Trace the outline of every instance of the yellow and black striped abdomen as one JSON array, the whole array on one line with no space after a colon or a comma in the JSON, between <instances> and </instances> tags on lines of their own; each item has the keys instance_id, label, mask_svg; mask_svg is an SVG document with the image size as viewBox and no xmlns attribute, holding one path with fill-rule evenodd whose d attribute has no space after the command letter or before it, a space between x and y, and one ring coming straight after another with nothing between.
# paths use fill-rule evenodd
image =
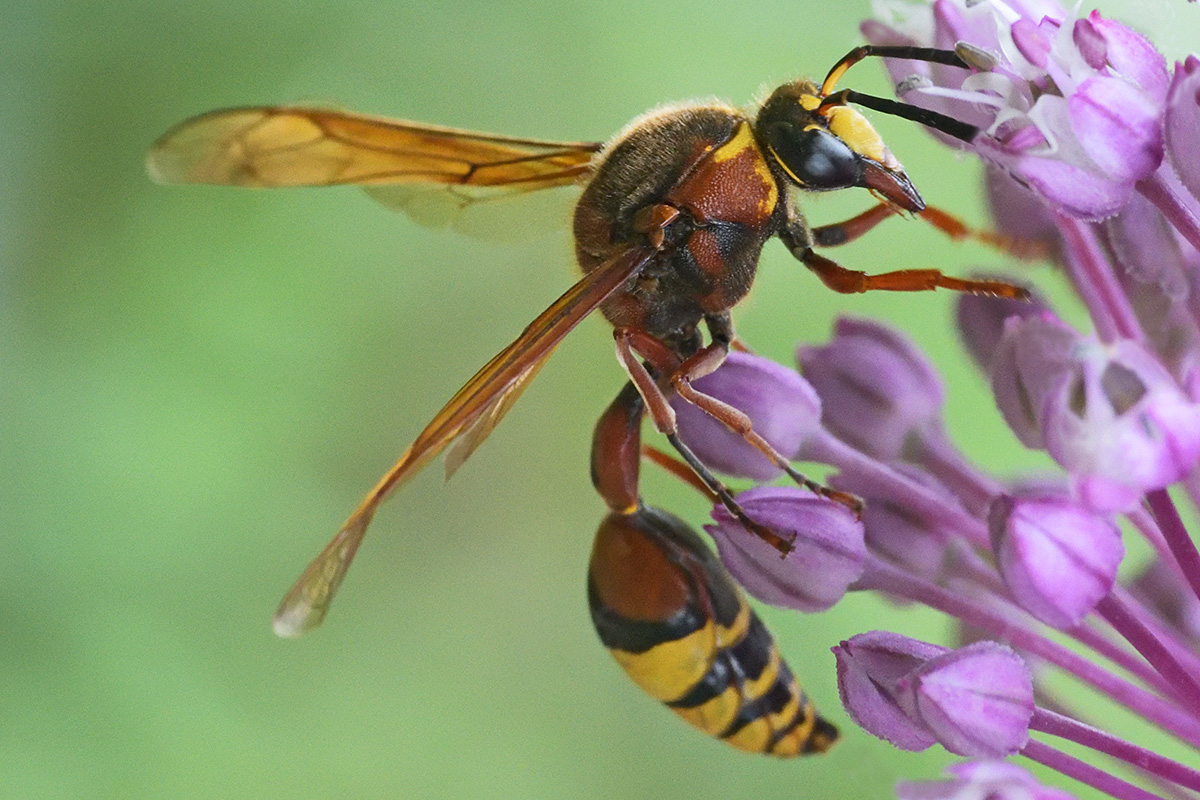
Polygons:
<instances>
[{"instance_id":1,"label":"yellow and black striped abdomen","mask_svg":"<svg viewBox=\"0 0 1200 800\"><path fill-rule=\"evenodd\" d=\"M788 756L826 751L837 738L837 728L817 715L775 646L774 641L718 559L686 523L662 511L644 506L629 514L611 513L602 523L595 539L587 587L593 620L602 641L634 682L696 727L742 750Z\"/></svg>"}]
</instances>

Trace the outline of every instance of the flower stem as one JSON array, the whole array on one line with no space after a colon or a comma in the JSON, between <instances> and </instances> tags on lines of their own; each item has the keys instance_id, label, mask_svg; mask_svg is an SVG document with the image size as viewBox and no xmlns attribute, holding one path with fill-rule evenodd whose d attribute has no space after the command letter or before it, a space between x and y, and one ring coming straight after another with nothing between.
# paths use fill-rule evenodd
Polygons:
<instances>
[{"instance_id":1,"label":"flower stem","mask_svg":"<svg viewBox=\"0 0 1200 800\"><path fill-rule=\"evenodd\" d=\"M1142 506L1138 506L1125 513L1126 517L1139 533L1162 559L1171 559L1171 552L1153 516Z\"/></svg>"},{"instance_id":2,"label":"flower stem","mask_svg":"<svg viewBox=\"0 0 1200 800\"><path fill-rule=\"evenodd\" d=\"M1165 488L1147 492L1146 500L1175 559L1196 596L1200 599L1200 554L1186 529L1170 496Z\"/></svg>"},{"instance_id":3,"label":"flower stem","mask_svg":"<svg viewBox=\"0 0 1200 800\"><path fill-rule=\"evenodd\" d=\"M1164 800L1161 796L1145 790L1041 742L1030 740L1020 752L1030 760L1040 763L1120 800Z\"/></svg>"},{"instance_id":4,"label":"flower stem","mask_svg":"<svg viewBox=\"0 0 1200 800\"><path fill-rule=\"evenodd\" d=\"M1200 221L1186 203L1163 178L1160 171L1137 183L1136 187L1141 194L1158 208L1167 220L1196 250L1200 252Z\"/></svg>"},{"instance_id":5,"label":"flower stem","mask_svg":"<svg viewBox=\"0 0 1200 800\"><path fill-rule=\"evenodd\" d=\"M1112 590L1114 595L1124 604L1126 608L1138 618L1140 624L1150 629L1161 642L1170 649L1174 658L1195 677L1200 681L1200 656L1181 638L1179 630L1171 626L1149 608L1143 600L1135 595L1128 589L1118 584Z\"/></svg>"},{"instance_id":6,"label":"flower stem","mask_svg":"<svg viewBox=\"0 0 1200 800\"><path fill-rule=\"evenodd\" d=\"M869 554L863 575L855 588L882 590L918 602L962 620L989 633L1016 648L1025 650L1061 668L1194 747L1200 749L1200 723L1166 700L1100 667L1074 652L1002 616L986 606L911 575Z\"/></svg>"},{"instance_id":7,"label":"flower stem","mask_svg":"<svg viewBox=\"0 0 1200 800\"><path fill-rule=\"evenodd\" d=\"M989 538L983 522L960 507L892 468L866 455L831 435L825 434L807 441L802 458L836 466L853 479L865 494L905 498L908 508L931 519L943 520L954 527L963 538L974 547L990 552ZM1078 630L1066 632L1157 688L1165 688L1161 676L1146 667L1140 660L1134 665L1111 646L1098 645L1099 637L1082 634ZM980 579L983 585L995 589L994 582ZM1023 627L1028 634L1048 643L1045 639ZM979 564L970 564L971 569L979 571ZM1196 734L1179 734L1186 737ZM1180 713L1172 707L1172 713ZM1200 740L1192 739L1194 745Z\"/></svg>"},{"instance_id":8,"label":"flower stem","mask_svg":"<svg viewBox=\"0 0 1200 800\"><path fill-rule=\"evenodd\" d=\"M1166 695L1174 693L1174 686L1141 657L1136 653L1107 638L1098 631L1083 624L1061 631L1141 680L1152 688ZM1016 605L999 577L983 559L973 552L958 552L958 566L966 579L980 586L993 595L993 602L1002 605L1008 612L1008 619L1016 619L1013 615L1026 613Z\"/></svg>"},{"instance_id":9,"label":"flower stem","mask_svg":"<svg viewBox=\"0 0 1200 800\"><path fill-rule=\"evenodd\" d=\"M916 451L911 454L911 460L924 468L950 490L971 513L984 516L992 499L1004 490L993 478L978 471L947 438L941 430L919 438Z\"/></svg>"},{"instance_id":10,"label":"flower stem","mask_svg":"<svg viewBox=\"0 0 1200 800\"><path fill-rule=\"evenodd\" d=\"M986 550L990 548L987 532L981 521L952 501L885 464L870 457L826 432L808 437L798 460L810 460L835 466L851 477L862 494L902 499L906 507L916 513L958 529L964 539L972 545Z\"/></svg>"},{"instance_id":11,"label":"flower stem","mask_svg":"<svg viewBox=\"0 0 1200 800\"><path fill-rule=\"evenodd\" d=\"M1109 344L1119 339L1144 340L1143 332L1130 303L1116 279L1112 269L1093 231L1087 224L1060 214L1055 214L1056 224L1063 237L1068 256L1066 260L1068 272L1073 284L1089 310L1101 340Z\"/></svg>"},{"instance_id":12,"label":"flower stem","mask_svg":"<svg viewBox=\"0 0 1200 800\"><path fill-rule=\"evenodd\" d=\"M1194 714L1200 713L1200 685L1192 674L1177 661L1168 647L1162 643L1150 628L1142 624L1134 612L1111 592L1097 603L1096 611L1150 663L1158 673L1170 683L1174 691Z\"/></svg>"},{"instance_id":13,"label":"flower stem","mask_svg":"<svg viewBox=\"0 0 1200 800\"><path fill-rule=\"evenodd\" d=\"M1200 772L1175 761L1116 737L1105 731L1053 711L1039 707L1035 709L1030 725L1031 729L1072 741L1140 768L1152 774L1194 790L1200 790Z\"/></svg>"}]
</instances>

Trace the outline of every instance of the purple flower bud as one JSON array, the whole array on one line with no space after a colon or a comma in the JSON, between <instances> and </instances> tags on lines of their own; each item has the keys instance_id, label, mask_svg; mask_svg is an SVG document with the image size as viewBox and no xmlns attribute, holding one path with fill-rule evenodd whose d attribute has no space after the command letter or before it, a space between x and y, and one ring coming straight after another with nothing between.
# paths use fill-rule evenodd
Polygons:
<instances>
[{"instance_id":1,"label":"purple flower bud","mask_svg":"<svg viewBox=\"0 0 1200 800\"><path fill-rule=\"evenodd\" d=\"M1078 349L1055 390L1047 394L1042 413L1042 431L1048 453L1070 473L1077 496L1098 511L1120 511L1132 506L1146 491L1163 488L1181 479L1194 468L1200 456L1200 406L1186 396L1156 358L1135 342L1121 341L1107 348L1089 339L1087 345Z\"/></svg>"},{"instance_id":2,"label":"purple flower bud","mask_svg":"<svg viewBox=\"0 0 1200 800\"><path fill-rule=\"evenodd\" d=\"M1121 277L1129 279L1123 283L1154 284L1169 300L1180 301L1187 297L1190 290L1189 273L1195 272L1200 265L1194 249L1186 245L1154 205L1141 196L1134 196L1121 213L1102 223L1106 242L1121 266Z\"/></svg>"},{"instance_id":3,"label":"purple flower bud","mask_svg":"<svg viewBox=\"0 0 1200 800\"><path fill-rule=\"evenodd\" d=\"M910 499L899 492L884 494L884 487L865 487L860 483L847 480L840 474L829 477L828 483L833 488L861 496L865 502L862 518L867 546L870 552L923 578L936 581L944 572L948 549L956 534L944 523L913 510ZM928 473L906 464L899 464L894 468L906 477L941 495L948 504L958 505L958 501Z\"/></svg>"},{"instance_id":4,"label":"purple flower bud","mask_svg":"<svg viewBox=\"0 0 1200 800\"><path fill-rule=\"evenodd\" d=\"M804 438L820 430L821 402L811 386L794 371L765 358L739 352L731 352L726 361L717 371L694 382L694 388L742 411L750 418L755 431L786 457L793 457L799 450ZM701 410L675 397L671 402L676 413L679 436L708 466L723 473L768 482L783 473L743 438Z\"/></svg>"},{"instance_id":5,"label":"purple flower bud","mask_svg":"<svg viewBox=\"0 0 1200 800\"><path fill-rule=\"evenodd\" d=\"M1083 336L1048 315L1024 320L1010 319L993 358L992 386L999 408L1018 438L1028 447L1044 447L1069 474L1078 497L1098 512L1128 509L1146 491L1167 487L1191 471L1200 457L1200 407L1181 390L1158 360L1137 343L1124 340L1108 346Z\"/></svg>"},{"instance_id":6,"label":"purple flower bud","mask_svg":"<svg viewBox=\"0 0 1200 800\"><path fill-rule=\"evenodd\" d=\"M901 679L927 661L947 652L947 648L923 642L885 631L873 631L855 636L832 649L836 658L839 695L848 715L863 729L903 750L920 751L932 746L937 741L922 725L911 719L897 703L895 687Z\"/></svg>"},{"instance_id":7,"label":"purple flower bud","mask_svg":"<svg viewBox=\"0 0 1200 800\"><path fill-rule=\"evenodd\" d=\"M1200 57L1189 55L1184 62L1177 62L1168 92L1165 121L1165 139L1166 149L1176 173L1194 198L1200 198L1200 160L1196 156L1196 142L1200 141Z\"/></svg>"},{"instance_id":8,"label":"purple flower bud","mask_svg":"<svg viewBox=\"0 0 1200 800\"><path fill-rule=\"evenodd\" d=\"M1059 235L1057 227L1046 206L1028 187L1019 183L1003 170L993 165L988 165L985 182L989 210L998 231L1007 235L1027 240L1057 241Z\"/></svg>"},{"instance_id":9,"label":"purple flower bud","mask_svg":"<svg viewBox=\"0 0 1200 800\"><path fill-rule=\"evenodd\" d=\"M1061 383L1073 352L1083 344L1084 336L1048 313L1024 319L1011 317L1005 322L1003 335L993 352L991 362L992 387L999 410L1022 444L1031 448L1043 448L1044 444L1041 428L1043 406L1047 397Z\"/></svg>"},{"instance_id":10,"label":"purple flower bud","mask_svg":"<svg viewBox=\"0 0 1200 800\"><path fill-rule=\"evenodd\" d=\"M1182 239L1153 204L1136 194L1120 213L1102 223L1106 244L1118 264L1117 276L1150 343L1173 375L1184 376L1200 349L1197 345L1197 327L1188 307L1197 308L1194 295L1200 288L1200 254ZM1170 185L1178 181L1169 170L1160 172L1160 177ZM1187 192L1180 186L1180 197Z\"/></svg>"},{"instance_id":11,"label":"purple flower bud","mask_svg":"<svg viewBox=\"0 0 1200 800\"><path fill-rule=\"evenodd\" d=\"M1050 308L1036 292L1029 301L1024 301L980 295L963 294L958 297L956 319L959 332L965 347L983 373L988 376L991 372L994 355L1004 332L1005 321L1011 317L1027 318L1040 316ZM992 275L977 274L981 278L996 278Z\"/></svg>"},{"instance_id":12,"label":"purple flower bud","mask_svg":"<svg viewBox=\"0 0 1200 800\"><path fill-rule=\"evenodd\" d=\"M1159 617L1192 643L1200 643L1200 601L1191 590L1176 566L1161 559L1155 559L1146 566L1129 587L1131 591L1157 613Z\"/></svg>"},{"instance_id":13,"label":"purple flower bud","mask_svg":"<svg viewBox=\"0 0 1200 800\"><path fill-rule=\"evenodd\" d=\"M898 682L901 706L911 703L914 715L947 750L956 754L979 758L1001 758L1018 752L1028 740L1029 725L1034 709L1032 677L1023 660L1008 647L994 642L978 642L932 659Z\"/></svg>"},{"instance_id":14,"label":"purple flower bud","mask_svg":"<svg viewBox=\"0 0 1200 800\"><path fill-rule=\"evenodd\" d=\"M1070 123L1084 151L1111 179L1132 184L1152 174L1163 160L1162 128L1163 108L1161 101L1148 95L1145 91L1122 78L1095 76L1082 82L1068 101ZM1119 113L1113 113L1113 109L1120 109Z\"/></svg>"},{"instance_id":15,"label":"purple flower bud","mask_svg":"<svg viewBox=\"0 0 1200 800\"><path fill-rule=\"evenodd\" d=\"M724 565L751 595L768 604L810 612L826 610L838 602L851 584L861 576L866 556L862 523L844 506L795 487L761 487L741 493L737 500L751 519L785 536L795 534L794 550L783 558L776 549L748 531L720 504L711 512L716 524L704 527L714 540Z\"/></svg>"},{"instance_id":16,"label":"purple flower bud","mask_svg":"<svg viewBox=\"0 0 1200 800\"><path fill-rule=\"evenodd\" d=\"M1000 573L1015 601L1041 621L1056 628L1064 629L1076 626L1113 587L1124 552L1119 529L1109 518L1097 514L1066 498L1042 494L1020 497L1001 495L993 501L988 517L992 546Z\"/></svg>"},{"instance_id":17,"label":"purple flower bud","mask_svg":"<svg viewBox=\"0 0 1200 800\"><path fill-rule=\"evenodd\" d=\"M801 369L822 399L823 421L829 431L862 451L885 461L895 460L903 455L912 438L940 428L944 395L940 380L935 370L913 343L901 334L871 321L841 318L835 324L833 339L824 347L801 347L797 353Z\"/></svg>"},{"instance_id":18,"label":"purple flower bud","mask_svg":"<svg viewBox=\"0 0 1200 800\"><path fill-rule=\"evenodd\" d=\"M1042 785L1025 769L1003 761L980 761L955 764L946 768L946 772L952 776L952 780L920 782L901 781L897 785L897 800L992 800L1075 800L1074 796L1058 789Z\"/></svg>"}]
</instances>

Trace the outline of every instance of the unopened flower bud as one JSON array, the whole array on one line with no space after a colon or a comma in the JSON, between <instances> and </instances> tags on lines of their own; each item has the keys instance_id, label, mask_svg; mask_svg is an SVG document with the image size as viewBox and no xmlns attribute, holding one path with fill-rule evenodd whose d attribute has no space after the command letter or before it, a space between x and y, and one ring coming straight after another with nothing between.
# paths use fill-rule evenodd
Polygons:
<instances>
[{"instance_id":1,"label":"unopened flower bud","mask_svg":"<svg viewBox=\"0 0 1200 800\"><path fill-rule=\"evenodd\" d=\"M1040 784L1030 772L1016 765L1001 761L977 761L951 765L944 770L952 779L944 781L902 781L897 784L897 800L993 800L1075 800L1074 796L1064 791Z\"/></svg>"},{"instance_id":2,"label":"unopened flower bud","mask_svg":"<svg viewBox=\"0 0 1200 800\"><path fill-rule=\"evenodd\" d=\"M1058 228L1045 203L1029 188L1019 183L1003 170L989 163L986 170L985 185L989 210L998 232L1027 241L1055 242L1059 237Z\"/></svg>"},{"instance_id":3,"label":"unopened flower bud","mask_svg":"<svg viewBox=\"0 0 1200 800\"><path fill-rule=\"evenodd\" d=\"M1033 292L1030 300L1024 301L983 295L961 294L957 300L957 326L965 348L985 375L990 375L994 356L1003 334L1006 320L1011 317L1028 318L1042 315L1050 309L1039 295ZM995 278L996 276L979 274L974 276L980 278Z\"/></svg>"},{"instance_id":4,"label":"unopened flower bud","mask_svg":"<svg viewBox=\"0 0 1200 800\"><path fill-rule=\"evenodd\" d=\"M1085 337L1047 312L1030 318L1010 317L1005 321L1003 334L991 357L991 382L997 405L1005 420L1023 445L1032 448L1043 448L1044 444L1041 428L1043 406L1047 398L1062 382L1073 352L1084 343Z\"/></svg>"},{"instance_id":5,"label":"unopened flower bud","mask_svg":"<svg viewBox=\"0 0 1200 800\"><path fill-rule=\"evenodd\" d=\"M897 683L902 705L911 704L913 714L946 749L956 754L979 758L1002 758L1017 752L1028 741L1029 725L1034 709L1032 677L1023 660L1009 648L997 642L976 643L931 659Z\"/></svg>"},{"instance_id":6,"label":"unopened flower bud","mask_svg":"<svg viewBox=\"0 0 1200 800\"><path fill-rule=\"evenodd\" d=\"M785 457L793 457L799 450L803 439L820 429L821 405L816 392L798 373L768 359L740 352L731 352L722 366L713 373L693 382L694 388L740 410L749 417L755 431ZM783 472L741 436L703 411L675 396L671 402L676 414L679 435L704 463L719 472L760 481L770 481Z\"/></svg>"},{"instance_id":7,"label":"unopened flower bud","mask_svg":"<svg viewBox=\"0 0 1200 800\"><path fill-rule=\"evenodd\" d=\"M835 655L840 698L849 716L863 729L903 750L914 751L924 750L936 743L936 739L924 726L910 718L897 701L897 685L900 680L927 661L948 652L947 648L884 631L874 631L857 635L832 648Z\"/></svg>"},{"instance_id":8,"label":"unopened flower bud","mask_svg":"<svg viewBox=\"0 0 1200 800\"><path fill-rule=\"evenodd\" d=\"M717 505L711 514L716 523L705 528L715 541L720 556L727 569L752 596L768 604L810 612L826 610L838 602L851 584L861 576L866 556L862 523L843 505L795 487L761 487L741 493L737 499L749 518L786 538L794 537L794 549L785 556L753 533L748 532L723 506Z\"/></svg>"},{"instance_id":9,"label":"unopened flower bud","mask_svg":"<svg viewBox=\"0 0 1200 800\"><path fill-rule=\"evenodd\" d=\"M1076 626L1113 587L1124 551L1119 529L1113 521L1065 497L1048 495L1014 496L1002 495L993 501L988 517L991 540L999 571L1014 600L1041 621L1056 628L1065 629Z\"/></svg>"},{"instance_id":10,"label":"unopened flower bud","mask_svg":"<svg viewBox=\"0 0 1200 800\"><path fill-rule=\"evenodd\" d=\"M1200 159L1196 158L1195 143L1200 140L1200 57L1191 54L1182 62L1177 62L1168 92L1165 120L1165 137L1166 149L1176 173L1194 198L1200 198Z\"/></svg>"},{"instance_id":11,"label":"unopened flower bud","mask_svg":"<svg viewBox=\"0 0 1200 800\"><path fill-rule=\"evenodd\" d=\"M1200 254L1186 242L1152 203L1140 195L1135 195L1119 214L1105 221L1102 226L1105 241L1118 264L1117 275L1150 345L1174 376L1186 376L1198 353L1196 324L1188 307L1195 307L1193 293L1200 289ZM1159 172L1159 178L1181 197L1187 194L1172 171Z\"/></svg>"},{"instance_id":12,"label":"unopened flower bud","mask_svg":"<svg viewBox=\"0 0 1200 800\"><path fill-rule=\"evenodd\" d=\"M895 460L903 455L912 438L940 428L944 393L937 372L910 340L893 330L871 321L842 318L836 322L832 340L823 347L800 347L798 357L802 371L821 397L824 424L830 432L868 454L885 461Z\"/></svg>"},{"instance_id":13,"label":"unopened flower bud","mask_svg":"<svg viewBox=\"0 0 1200 800\"><path fill-rule=\"evenodd\" d=\"M952 525L915 510L902 491L887 493L884 487L871 487L865 491L861 485L838 474L830 477L827 481L832 488L861 496L865 503L862 517L867 547L872 553L925 579L936 581L944 571L949 547L956 534ZM899 464L895 468L899 473L937 493L948 504L958 505L957 500L926 472L906 464Z\"/></svg>"}]
</instances>

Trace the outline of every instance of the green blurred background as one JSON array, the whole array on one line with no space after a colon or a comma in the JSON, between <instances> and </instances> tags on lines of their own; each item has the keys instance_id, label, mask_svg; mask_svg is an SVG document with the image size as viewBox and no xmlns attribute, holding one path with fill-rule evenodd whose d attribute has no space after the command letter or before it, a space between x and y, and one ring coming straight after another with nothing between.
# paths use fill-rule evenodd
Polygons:
<instances>
[{"instance_id":1,"label":"green blurred background","mask_svg":"<svg viewBox=\"0 0 1200 800\"><path fill-rule=\"evenodd\" d=\"M0 545L5 577L0 589L0 797L887 797L897 776L933 777L945 754L901 755L852 727L838 706L830 646L850 634L881 626L936 640L946 628L941 620L855 595L820 617L764 611L785 653L820 705L847 733L829 757L797 763L743 755L692 731L633 688L596 640L587 616L583 575L601 505L588 486L587 458L592 422L622 382L603 320L589 320L569 339L497 434L447 486L433 467L382 511L325 627L298 642L275 639L268 621L280 595L443 400L574 279L565 227L533 219L553 232L515 244L490 243L417 227L349 189L266 192L152 186L141 165L147 146L170 125L197 112L226 105L306 101L516 135L601 140L659 102L714 95L740 103L789 76L820 73L853 45L866 2L521 3L261 2L42 4L9 0L0 23L0 388ZM1008 470L1040 463L1005 437L981 382L957 350L947 296L833 297L776 245L768 246L754 295L738 312L739 332L760 352L787 360L796 341L823 341L835 314L872 315L904 326L948 372L950 426L972 458ZM927 199L983 223L975 170L897 119L877 123ZM948 245L921 223L898 221L837 255L849 266L879 270L935 264L956 272L998 260L975 247ZM645 494L699 524L706 508L686 490L648 469ZM869 205L865 194L816 198L804 206L816 222L842 219ZM847 84L886 93L878 67L860 65Z\"/></svg>"}]
</instances>

